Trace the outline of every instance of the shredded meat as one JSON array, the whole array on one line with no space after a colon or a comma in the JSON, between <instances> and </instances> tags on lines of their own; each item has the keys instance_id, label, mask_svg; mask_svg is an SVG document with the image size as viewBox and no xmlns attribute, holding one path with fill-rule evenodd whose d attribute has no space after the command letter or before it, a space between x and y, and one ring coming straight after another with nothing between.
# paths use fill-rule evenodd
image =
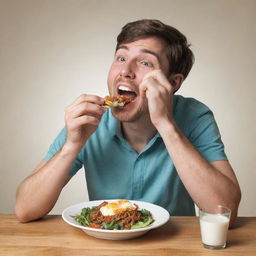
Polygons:
<instances>
[{"instance_id":1,"label":"shredded meat","mask_svg":"<svg viewBox=\"0 0 256 256\"><path fill-rule=\"evenodd\" d=\"M117 214L110 216L103 216L101 212L100 213L100 208L109 203L106 202L104 202L98 206L95 210L91 212L90 218L91 222L96 224L100 224L103 222L110 223L114 220L116 220L118 222L123 224L125 230L126 229L130 229L132 225L136 222L141 220L141 213L137 211L138 207L136 204L136 210L128 210L122 213Z\"/></svg>"}]
</instances>

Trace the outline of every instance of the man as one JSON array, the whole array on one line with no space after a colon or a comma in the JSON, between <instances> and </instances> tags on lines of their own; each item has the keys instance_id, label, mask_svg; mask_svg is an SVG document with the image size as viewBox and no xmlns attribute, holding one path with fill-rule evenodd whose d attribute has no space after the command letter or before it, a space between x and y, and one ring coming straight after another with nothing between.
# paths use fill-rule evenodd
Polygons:
<instances>
[{"instance_id":1,"label":"man","mask_svg":"<svg viewBox=\"0 0 256 256\"><path fill-rule=\"evenodd\" d=\"M188 74L193 64L194 57L187 43L186 37L177 30L156 20L140 20L126 24L117 38L117 45L114 59L108 75L108 88L111 96L124 95L132 99L131 103L124 106L106 110L102 106L105 100L99 96L82 94L65 110L65 121L66 125L51 146L47 155L35 170L21 184L17 191L17 198L15 212L20 221L25 222L39 218L47 214L54 206L62 189L76 172L84 165L85 169L88 191L90 200L120 198L148 201L160 205L168 210L171 215L195 215L194 203L200 208L206 208L219 204L232 209L231 225L234 224L241 195L238 182L224 152L224 147L215 121L212 112L203 104L193 99L174 95Z\"/></svg>"}]
</instances>

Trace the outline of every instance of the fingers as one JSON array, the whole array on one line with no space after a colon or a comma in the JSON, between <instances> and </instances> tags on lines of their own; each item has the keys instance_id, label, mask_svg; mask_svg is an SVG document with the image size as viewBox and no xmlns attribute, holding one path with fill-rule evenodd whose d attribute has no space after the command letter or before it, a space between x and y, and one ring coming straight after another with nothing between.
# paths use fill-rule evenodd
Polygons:
<instances>
[{"instance_id":1,"label":"fingers","mask_svg":"<svg viewBox=\"0 0 256 256\"><path fill-rule=\"evenodd\" d=\"M72 123L70 123L69 127L70 129L74 129L78 127L80 127L84 125L88 124L96 126L99 124L100 120L99 118L93 116L83 115L85 116L81 116L74 119Z\"/></svg>"},{"instance_id":2,"label":"fingers","mask_svg":"<svg viewBox=\"0 0 256 256\"><path fill-rule=\"evenodd\" d=\"M152 71L147 73L144 77L140 85L140 93L142 97L143 97L147 96L148 98L150 92L155 93L165 93L169 94L173 93L173 88L172 86L164 74L161 70L154 70Z\"/></svg>"},{"instance_id":3,"label":"fingers","mask_svg":"<svg viewBox=\"0 0 256 256\"><path fill-rule=\"evenodd\" d=\"M87 123L95 124L95 123L99 122L100 119L106 110L100 106L104 103L104 99L98 96L82 94L70 105L65 109L65 119L66 123L70 123L70 121L74 122L73 124L80 122L83 120ZM77 117L78 119L74 121ZM84 117L83 118L79 118L80 117Z\"/></svg>"},{"instance_id":4,"label":"fingers","mask_svg":"<svg viewBox=\"0 0 256 256\"><path fill-rule=\"evenodd\" d=\"M67 114L74 118L84 115L90 115L94 116L99 117L103 115L105 111L105 109L98 105L93 103L87 102L81 102L80 104L73 106L66 112Z\"/></svg>"},{"instance_id":5,"label":"fingers","mask_svg":"<svg viewBox=\"0 0 256 256\"><path fill-rule=\"evenodd\" d=\"M101 118L105 111L106 110L100 106L104 103L104 99L98 96L94 95L90 95L82 94L70 105L65 109L65 122L67 129L67 136L66 143L72 143L69 145L74 145L80 148L83 146L86 141L97 128L100 122Z\"/></svg>"},{"instance_id":6,"label":"fingers","mask_svg":"<svg viewBox=\"0 0 256 256\"><path fill-rule=\"evenodd\" d=\"M86 110L89 112L98 112L100 115L104 113L104 110L100 107L103 103L104 105L104 99L98 96L94 95L81 94L71 105L70 105L67 107L65 111L68 112L73 112L73 116L78 116L86 113L85 109Z\"/></svg>"},{"instance_id":7,"label":"fingers","mask_svg":"<svg viewBox=\"0 0 256 256\"><path fill-rule=\"evenodd\" d=\"M148 78L152 78L157 81L163 86L166 86L166 89L169 89L170 85L170 83L166 76L165 75L160 69L155 69L157 70L154 70L150 72L149 72L144 76L143 80L147 80Z\"/></svg>"},{"instance_id":8,"label":"fingers","mask_svg":"<svg viewBox=\"0 0 256 256\"><path fill-rule=\"evenodd\" d=\"M67 108L76 106L82 103L83 102L89 102L94 103L100 105L104 104L104 99L100 97L95 95L81 94L72 104L68 106L69 107Z\"/></svg>"}]
</instances>

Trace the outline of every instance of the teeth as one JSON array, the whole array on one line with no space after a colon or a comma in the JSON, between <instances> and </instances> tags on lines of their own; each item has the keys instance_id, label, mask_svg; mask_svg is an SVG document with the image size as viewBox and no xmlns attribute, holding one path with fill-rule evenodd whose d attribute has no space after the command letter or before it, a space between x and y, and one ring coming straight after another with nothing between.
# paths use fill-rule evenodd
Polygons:
<instances>
[{"instance_id":1,"label":"teeth","mask_svg":"<svg viewBox=\"0 0 256 256\"><path fill-rule=\"evenodd\" d=\"M120 85L118 89L124 91L133 91L128 88L129 87L123 86L121 84L121 87Z\"/></svg>"}]
</instances>

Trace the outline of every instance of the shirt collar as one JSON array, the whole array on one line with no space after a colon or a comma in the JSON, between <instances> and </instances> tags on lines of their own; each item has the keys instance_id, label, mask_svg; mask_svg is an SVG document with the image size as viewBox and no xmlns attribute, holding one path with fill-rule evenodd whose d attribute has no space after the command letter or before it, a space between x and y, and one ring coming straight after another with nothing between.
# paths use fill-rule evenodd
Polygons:
<instances>
[{"instance_id":1,"label":"shirt collar","mask_svg":"<svg viewBox=\"0 0 256 256\"><path fill-rule=\"evenodd\" d=\"M118 137L122 137L122 135L120 121L117 120L112 114L112 113L111 109L108 109L107 112L109 122L107 123L109 132L109 135L113 137L117 136Z\"/></svg>"},{"instance_id":2,"label":"shirt collar","mask_svg":"<svg viewBox=\"0 0 256 256\"><path fill-rule=\"evenodd\" d=\"M123 138L123 137L121 129L121 125L120 121L115 118L112 114L112 113L111 109L108 109L108 113L107 113L109 117L109 121L108 125L109 129L109 133L112 137L116 137ZM155 136L152 138L161 138L161 136L158 131Z\"/></svg>"}]
</instances>

